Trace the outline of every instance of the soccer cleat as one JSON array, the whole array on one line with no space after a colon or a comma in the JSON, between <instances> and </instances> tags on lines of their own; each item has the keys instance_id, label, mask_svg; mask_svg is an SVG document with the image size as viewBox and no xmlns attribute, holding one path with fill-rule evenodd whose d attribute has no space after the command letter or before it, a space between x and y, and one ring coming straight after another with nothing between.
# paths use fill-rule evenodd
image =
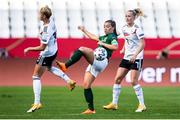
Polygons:
<instances>
[{"instance_id":1,"label":"soccer cleat","mask_svg":"<svg viewBox=\"0 0 180 120\"><path fill-rule=\"evenodd\" d=\"M146 106L144 105L139 104L139 105L135 112L142 112L146 110Z\"/></svg>"},{"instance_id":2,"label":"soccer cleat","mask_svg":"<svg viewBox=\"0 0 180 120\"><path fill-rule=\"evenodd\" d=\"M97 111L93 110L88 109L83 112L80 114L95 114L96 112Z\"/></svg>"},{"instance_id":3,"label":"soccer cleat","mask_svg":"<svg viewBox=\"0 0 180 120\"><path fill-rule=\"evenodd\" d=\"M59 68L64 72L66 72L67 71L67 67L66 67L65 63L60 62L56 60L56 63Z\"/></svg>"},{"instance_id":4,"label":"soccer cleat","mask_svg":"<svg viewBox=\"0 0 180 120\"><path fill-rule=\"evenodd\" d=\"M76 86L76 81L72 80L70 80L66 83L68 83L68 87L70 90L71 92Z\"/></svg>"},{"instance_id":5,"label":"soccer cleat","mask_svg":"<svg viewBox=\"0 0 180 120\"><path fill-rule=\"evenodd\" d=\"M110 110L117 110L118 109L118 105L111 103L102 107L105 109Z\"/></svg>"},{"instance_id":6,"label":"soccer cleat","mask_svg":"<svg viewBox=\"0 0 180 120\"><path fill-rule=\"evenodd\" d=\"M40 103L38 104L32 104L32 107L26 112L29 113L34 112L34 111L39 109L42 108L42 104Z\"/></svg>"}]
</instances>

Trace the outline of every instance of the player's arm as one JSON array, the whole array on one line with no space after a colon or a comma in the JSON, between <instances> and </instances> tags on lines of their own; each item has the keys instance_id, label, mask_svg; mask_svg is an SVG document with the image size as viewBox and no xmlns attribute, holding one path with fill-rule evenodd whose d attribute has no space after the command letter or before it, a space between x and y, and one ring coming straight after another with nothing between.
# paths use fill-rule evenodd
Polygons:
<instances>
[{"instance_id":1,"label":"player's arm","mask_svg":"<svg viewBox=\"0 0 180 120\"><path fill-rule=\"evenodd\" d=\"M91 39L94 40L99 41L99 37L93 34L86 30L84 26L78 26L79 31L80 30L87 36Z\"/></svg>"},{"instance_id":2,"label":"player's arm","mask_svg":"<svg viewBox=\"0 0 180 120\"><path fill-rule=\"evenodd\" d=\"M42 51L46 48L47 44L45 44L41 43L39 46L33 47L29 47L25 49L24 48L24 52L25 54L30 51Z\"/></svg>"},{"instance_id":3,"label":"player's arm","mask_svg":"<svg viewBox=\"0 0 180 120\"><path fill-rule=\"evenodd\" d=\"M139 46L136 51L134 55L135 56L136 56L144 49L145 45L145 43L144 38L141 38L140 41Z\"/></svg>"},{"instance_id":4,"label":"player's arm","mask_svg":"<svg viewBox=\"0 0 180 120\"><path fill-rule=\"evenodd\" d=\"M97 44L102 46L111 50L117 50L118 48L118 44L117 40L113 39L115 40L112 40L111 44L104 43L100 41L97 43Z\"/></svg>"},{"instance_id":5,"label":"player's arm","mask_svg":"<svg viewBox=\"0 0 180 120\"><path fill-rule=\"evenodd\" d=\"M52 27L48 28L50 27L44 27L43 33L40 40L40 45L35 47L29 47L24 50L25 55L28 51L44 51L50 39L50 38L53 34L53 30L49 29Z\"/></svg>"},{"instance_id":6,"label":"player's arm","mask_svg":"<svg viewBox=\"0 0 180 120\"><path fill-rule=\"evenodd\" d=\"M130 62L134 63L135 60L138 54L144 49L145 45L145 43L144 38L141 38L140 41L139 46L134 54L130 60Z\"/></svg>"},{"instance_id":7,"label":"player's arm","mask_svg":"<svg viewBox=\"0 0 180 120\"><path fill-rule=\"evenodd\" d=\"M140 26L137 30L136 28L136 34L139 40L139 45L134 54L130 59L129 62L134 63L138 54L143 50L145 46L145 43L144 36L145 38L144 33L141 28Z\"/></svg>"}]
</instances>

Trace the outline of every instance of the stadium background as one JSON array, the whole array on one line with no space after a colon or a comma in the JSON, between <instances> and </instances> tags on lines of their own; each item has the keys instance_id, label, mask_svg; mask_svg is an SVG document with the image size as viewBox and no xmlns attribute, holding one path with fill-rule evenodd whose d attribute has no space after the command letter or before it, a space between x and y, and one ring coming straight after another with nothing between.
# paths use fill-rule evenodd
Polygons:
<instances>
[{"instance_id":1,"label":"stadium background","mask_svg":"<svg viewBox=\"0 0 180 120\"><path fill-rule=\"evenodd\" d=\"M81 32L77 30L77 25L84 25L88 30L97 35L103 35L103 24L105 20L112 19L116 21L117 25L117 29L119 32L125 21L124 16L127 9L141 8L147 17L145 18L142 17L135 22L138 24L142 24L142 27L146 35L145 60L142 74L146 74L147 77L142 77L142 80L145 85L150 85L153 83L156 85L162 84L167 85L180 85L180 72L178 62L177 62L180 56L179 54L170 54L169 60L155 60L158 52L172 43L180 39L180 25L179 23L180 19L179 10L180 2L177 0L104 0L102 5L102 0L33 0L29 1L25 0L1 0L0 9L1 16L0 27L1 30L0 35L0 49L5 48L8 53L8 59L1 59L0 66L1 66L0 73L1 74L0 81L0 86L27 85L31 85L31 75L34 65L35 58L37 58L38 54L37 52L31 52L25 57L23 53L23 49L29 46L34 46L39 44L38 36L38 32L41 24L38 20L38 9L44 5L48 5L52 8L55 21L57 26L58 32L57 31L59 48L58 59L63 61L69 57L73 51L81 46L86 46L94 49L97 45L96 42L87 39ZM115 52L108 68L105 71L97 80L98 85L104 85L106 80L108 86L113 85L113 78L122 55L119 54L119 51L122 47L123 43L122 35L119 38L119 50ZM87 64L83 60L69 70L69 75L80 83L82 82L83 74ZM52 75L46 74L43 80L45 85L63 85L59 82L58 78L50 77ZM171 49L177 52L180 48L180 44ZM10 78L16 74L16 79ZM112 77L102 77L105 75L108 75ZM83 64L82 68L78 67ZM21 79L22 74L24 79ZM158 73L159 68L161 72ZM51 78L52 80L47 80ZM27 62L27 64L23 63Z\"/></svg>"},{"instance_id":2,"label":"stadium background","mask_svg":"<svg viewBox=\"0 0 180 120\"><path fill-rule=\"evenodd\" d=\"M4 91L15 90L14 86L32 86L32 81L31 77L35 62L39 52L31 52L24 56L23 49L29 46L35 46L39 44L38 36L40 23L37 18L40 6L48 5L52 8L57 28L58 42L59 49L58 54L58 59L62 61L66 61L75 49L81 46L86 46L94 49L97 45L95 41L90 40L84 36L81 32L77 30L77 25L83 25L91 32L97 35L103 35L103 24L105 20L112 19L116 21L118 32L125 23L124 15L125 17L125 11L129 9L141 8L147 17L138 19L136 24L141 24L146 36L145 58L143 66L143 70L140 79L141 86L146 86L145 92L145 96L148 100L148 91L146 96L146 90L149 86L154 87L154 90L159 91L163 91L158 95L164 95L163 90L173 90L178 92L175 86L180 86L180 70L179 63L180 53L179 55L180 45L175 46L171 50L176 52L169 55L168 59L157 60L156 57L159 51L176 41L180 41L180 1L178 0L1 0L0 3L0 48L1 53L0 64L0 75L1 97L7 97L9 101L8 95L14 93ZM113 80L120 61L122 58L118 51L122 48L123 43L123 39L120 35L118 42L119 42L119 50L114 53L109 65L103 73L99 75L93 86L100 86L109 91L109 98L112 90L110 88L113 84ZM82 86L83 77L87 64L86 60L83 59L69 69L67 73L70 77L77 81L78 86ZM47 72L42 76L42 82L43 86L65 86L66 84L60 79ZM168 115L173 118L180 118L178 115L180 111L177 109L180 105L176 103L174 109L170 109L171 105L166 108L172 110L172 114L168 113L163 114L169 118ZM128 76L123 83L124 86L130 86ZM12 116L6 118L23 118L23 117ZM176 96L171 100L179 100L180 98ZM0 111L1 118L5 118L2 111ZM154 118L162 118L164 117L159 117L155 114ZM176 115L173 112L175 108L177 110ZM35 117L31 117L25 116L24 118L37 118ZM28 89L30 93L28 95L32 95L32 91ZM67 116L63 117L56 117L57 118L68 118ZM124 112L125 118L129 118ZM156 87L163 87L161 90ZM150 118L145 116L143 117L138 118ZM173 91L171 95L176 95ZM93 117L97 119L102 117ZM4 108L8 108L4 104ZM10 109L9 114L12 115ZM48 87L44 89L47 91ZM27 104L23 106L27 107ZM82 118L81 116L76 118Z\"/></svg>"}]
</instances>

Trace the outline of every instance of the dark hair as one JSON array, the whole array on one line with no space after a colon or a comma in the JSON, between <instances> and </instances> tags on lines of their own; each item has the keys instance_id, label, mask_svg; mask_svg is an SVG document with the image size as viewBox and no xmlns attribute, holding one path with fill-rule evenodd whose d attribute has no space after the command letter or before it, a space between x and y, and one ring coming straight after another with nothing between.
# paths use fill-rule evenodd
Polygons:
<instances>
[{"instance_id":1,"label":"dark hair","mask_svg":"<svg viewBox=\"0 0 180 120\"><path fill-rule=\"evenodd\" d=\"M108 21L104 21L110 23L111 25L114 29L113 33L117 36L118 36L116 29L116 22L113 20L106 20Z\"/></svg>"}]
</instances>

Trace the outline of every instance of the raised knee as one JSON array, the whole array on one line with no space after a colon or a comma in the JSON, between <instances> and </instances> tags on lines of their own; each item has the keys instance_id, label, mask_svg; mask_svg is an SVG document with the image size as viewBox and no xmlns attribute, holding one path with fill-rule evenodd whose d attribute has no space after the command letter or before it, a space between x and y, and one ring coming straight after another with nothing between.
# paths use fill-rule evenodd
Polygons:
<instances>
[{"instance_id":1,"label":"raised knee","mask_svg":"<svg viewBox=\"0 0 180 120\"><path fill-rule=\"evenodd\" d=\"M83 47L83 46L78 49L78 50L83 51L81 52L85 51L86 47Z\"/></svg>"}]
</instances>

